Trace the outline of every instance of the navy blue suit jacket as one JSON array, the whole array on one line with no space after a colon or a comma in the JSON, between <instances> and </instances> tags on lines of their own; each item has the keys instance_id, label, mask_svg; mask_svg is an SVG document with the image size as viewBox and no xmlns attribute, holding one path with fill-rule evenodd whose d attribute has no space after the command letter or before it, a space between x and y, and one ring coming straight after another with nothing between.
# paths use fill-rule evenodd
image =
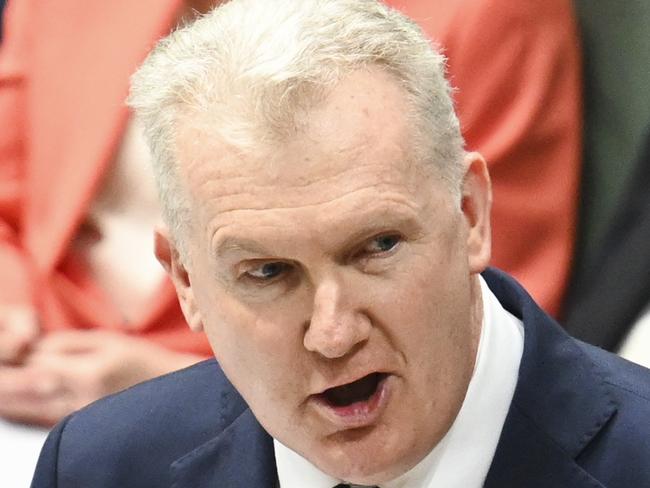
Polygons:
<instances>
[{"instance_id":1,"label":"navy blue suit jacket","mask_svg":"<svg viewBox=\"0 0 650 488\"><path fill-rule=\"evenodd\" d=\"M524 350L517 387L485 486L489 488L597 488L650 488L650 371L627 362L611 354L572 339L544 313L512 279L495 270L488 270L483 277L506 309L524 320L525 332ZM97 402L67 418L52 431L43 449L33 482L32 488L164 488L271 488L276 486L277 478L272 440L258 423L248 407L225 377L215 361L207 361L177 373L158 378Z\"/></svg>"}]
</instances>

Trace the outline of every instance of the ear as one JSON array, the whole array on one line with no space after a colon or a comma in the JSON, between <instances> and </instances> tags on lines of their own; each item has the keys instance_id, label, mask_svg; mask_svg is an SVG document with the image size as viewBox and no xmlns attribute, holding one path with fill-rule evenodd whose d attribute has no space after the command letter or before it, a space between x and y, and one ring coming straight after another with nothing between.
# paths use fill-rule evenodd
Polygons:
<instances>
[{"instance_id":1,"label":"ear","mask_svg":"<svg viewBox=\"0 0 650 488\"><path fill-rule=\"evenodd\" d=\"M197 306L188 272L177 248L170 236L167 228L163 226L158 226L155 230L154 237L155 255L169 276L176 290L182 312L191 330L198 332L203 330L203 321L202 316Z\"/></svg>"},{"instance_id":2,"label":"ear","mask_svg":"<svg viewBox=\"0 0 650 488\"><path fill-rule=\"evenodd\" d=\"M479 153L473 152L466 155L464 163L466 168L462 186L461 209L465 217L468 226L467 245L469 268L472 273L480 273L488 266L491 255L491 234L490 215L492 200L491 183L485 160Z\"/></svg>"}]
</instances>

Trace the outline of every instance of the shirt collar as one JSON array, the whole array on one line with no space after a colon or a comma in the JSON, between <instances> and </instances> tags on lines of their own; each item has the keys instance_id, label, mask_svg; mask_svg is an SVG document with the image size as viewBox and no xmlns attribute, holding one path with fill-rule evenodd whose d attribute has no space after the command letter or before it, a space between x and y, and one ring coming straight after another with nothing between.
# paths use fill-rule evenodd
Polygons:
<instances>
[{"instance_id":1,"label":"shirt collar","mask_svg":"<svg viewBox=\"0 0 650 488\"><path fill-rule=\"evenodd\" d=\"M523 351L523 339L524 331L522 322L504 309L480 276L483 305L483 321L474 372L461 408L449 431L432 451L413 468L395 480L382 484L380 488L478 488L482 486L493 458L517 382L519 366ZM274 439L276 463L281 488L331 488L342 481L324 473L304 458Z\"/></svg>"},{"instance_id":2,"label":"shirt collar","mask_svg":"<svg viewBox=\"0 0 650 488\"><path fill-rule=\"evenodd\" d=\"M273 441L274 445L276 464L280 488L333 488L341 481L324 473L304 458L275 439Z\"/></svg>"}]
</instances>

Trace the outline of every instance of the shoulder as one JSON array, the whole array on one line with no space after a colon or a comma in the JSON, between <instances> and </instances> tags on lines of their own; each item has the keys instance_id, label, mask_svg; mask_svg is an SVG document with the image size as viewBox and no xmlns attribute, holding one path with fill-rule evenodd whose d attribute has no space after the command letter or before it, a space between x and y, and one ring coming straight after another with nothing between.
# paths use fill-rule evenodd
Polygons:
<instances>
[{"instance_id":1,"label":"shoulder","mask_svg":"<svg viewBox=\"0 0 650 488\"><path fill-rule=\"evenodd\" d=\"M235 420L248 407L230 384L215 361L209 360L180 371L146 382L92 404L67 418L52 434L50 453L55 452L57 480L66 480L65 486L91 486L98 487L121 486L167 486L169 466L172 462L217 435ZM39 467L48 465L42 453Z\"/></svg>"},{"instance_id":2,"label":"shoulder","mask_svg":"<svg viewBox=\"0 0 650 488\"><path fill-rule=\"evenodd\" d=\"M599 348L576 340L581 348L603 374L603 381L611 387L617 396L628 401L637 402L641 404L650 405L650 370Z\"/></svg>"},{"instance_id":3,"label":"shoulder","mask_svg":"<svg viewBox=\"0 0 650 488\"><path fill-rule=\"evenodd\" d=\"M165 449L182 451L186 444L189 450L197 443L207 440L231 423L247 406L225 377L215 360L208 360L182 370L154 379L98 401L79 411L69 419L63 432L62 448L68 447L63 442L83 442L88 449L96 443L99 450L115 444L122 450L147 445L155 440L158 446L169 444Z\"/></svg>"},{"instance_id":4,"label":"shoulder","mask_svg":"<svg viewBox=\"0 0 650 488\"><path fill-rule=\"evenodd\" d=\"M646 486L650 479L650 370L593 346L578 342L582 349L594 363L610 393L612 402L616 404L616 413L606 421L595 440L580 454L578 461L592 472L597 474L597 478L606 486Z\"/></svg>"}]
</instances>

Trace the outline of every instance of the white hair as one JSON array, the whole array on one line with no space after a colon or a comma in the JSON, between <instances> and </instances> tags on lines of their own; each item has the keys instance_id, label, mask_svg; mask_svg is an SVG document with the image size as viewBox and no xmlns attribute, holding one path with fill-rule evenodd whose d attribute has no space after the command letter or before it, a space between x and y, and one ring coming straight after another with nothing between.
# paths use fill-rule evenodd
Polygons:
<instances>
[{"instance_id":1,"label":"white hair","mask_svg":"<svg viewBox=\"0 0 650 488\"><path fill-rule=\"evenodd\" d=\"M458 196L462 174L463 141L445 75L445 59L423 34L418 26L401 14L374 0L232 0L161 40L132 78L129 103L142 123L152 151L164 218L174 239L181 248L184 223L188 221L188 198L180 183L176 169L175 144L180 126L198 115L208 113L211 132L227 144L242 150L254 150L283 140L296 130L295 114L306 111L325 96L343 76L359 69L376 66L387 71L405 89L409 102L418 156L433 163L454 194Z\"/></svg>"}]
</instances>

